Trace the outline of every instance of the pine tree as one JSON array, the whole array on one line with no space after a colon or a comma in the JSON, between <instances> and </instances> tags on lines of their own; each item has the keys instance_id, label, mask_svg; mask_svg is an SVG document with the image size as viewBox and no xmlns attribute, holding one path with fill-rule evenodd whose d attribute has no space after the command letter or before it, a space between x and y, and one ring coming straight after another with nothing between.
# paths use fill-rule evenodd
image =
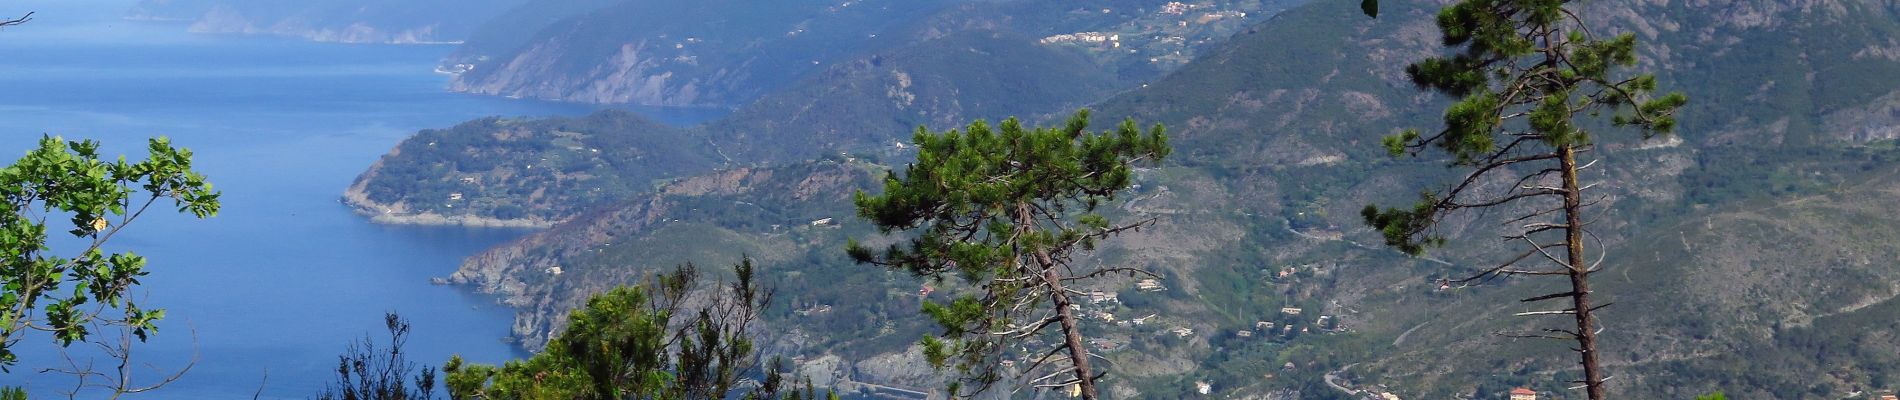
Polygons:
<instances>
[{"instance_id":1,"label":"pine tree","mask_svg":"<svg viewBox=\"0 0 1900 400\"><path fill-rule=\"evenodd\" d=\"M1527 249L1455 283L1476 284L1503 276L1559 277L1570 282L1569 291L1523 299L1528 303L1566 299L1568 308L1518 314L1528 316L1570 316L1575 322L1573 329L1554 329L1515 335L1575 341L1589 400L1604 399L1604 377L1598 354L1596 311L1609 303L1596 304L1589 277L1601 270L1602 248L1584 215L1596 201L1583 196L1593 185L1581 183L1581 175L1593 165L1584 159L1594 148L1593 128L1618 128L1639 130L1643 139L1670 134L1675 126L1674 114L1688 99L1678 92L1652 98L1657 85L1653 75L1620 71L1636 64L1636 38L1627 33L1602 40L1564 0L1463 0L1441 10L1436 20L1446 46L1458 50L1455 54L1423 60L1408 67L1406 73L1418 87L1458 98L1444 113L1445 128L1428 136L1412 129L1386 138L1383 143L1392 156L1415 155L1432 146L1452 156L1449 164L1469 172L1445 190L1424 193L1417 204L1404 208L1367 207L1362 213L1367 223L1383 233L1386 243L1414 255L1446 241L1434 228L1447 214L1467 209L1500 209L1521 213L1505 222L1514 229L1505 238L1523 244ZM1580 116L1598 117L1609 113L1608 125L1596 120L1579 120ZM1515 182L1501 189L1483 182Z\"/></svg>"},{"instance_id":2,"label":"pine tree","mask_svg":"<svg viewBox=\"0 0 1900 400\"><path fill-rule=\"evenodd\" d=\"M1107 274L1147 274L1139 269L1077 266L1069 263L1076 252L1093 249L1099 240L1145 225L1148 221L1114 226L1095 209L1131 185L1133 164L1158 162L1169 153L1164 127L1157 125L1144 135L1130 119L1113 132L1087 133L1088 111L1082 110L1060 128L1025 128L1013 117L994 127L978 120L963 131L933 133L921 128L914 134L919 158L901 175L888 175L882 195L857 194L855 201L859 214L887 234L897 231L915 232L907 242L876 252L852 240L848 251L857 262L882 266L940 280L954 276L975 287L978 294L960 297L947 304L926 303L924 311L944 328L944 338L927 337L922 341L928 361L940 368L954 363L963 378L950 386L951 393L981 392L1002 378L996 366L1009 345L1057 328L1061 344L1036 354L1026 369L1038 387L1078 386L1082 398L1096 399L1095 380L1101 375L1092 369L1075 310L1078 283Z\"/></svg>"}]
</instances>

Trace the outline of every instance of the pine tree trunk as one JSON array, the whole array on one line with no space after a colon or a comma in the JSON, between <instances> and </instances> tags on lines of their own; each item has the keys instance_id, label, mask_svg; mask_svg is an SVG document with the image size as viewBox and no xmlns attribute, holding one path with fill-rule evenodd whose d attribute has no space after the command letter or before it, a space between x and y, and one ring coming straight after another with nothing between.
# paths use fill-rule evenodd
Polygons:
<instances>
[{"instance_id":1,"label":"pine tree trunk","mask_svg":"<svg viewBox=\"0 0 1900 400\"><path fill-rule=\"evenodd\" d=\"M1080 388L1081 399L1092 400L1097 399L1097 392L1093 379L1086 347L1078 328L1072 301L1061 284L1055 266L1049 259L1046 252L1037 252L1038 262L1042 264L1044 277L1051 286L1051 295L1058 314L1059 321Z\"/></svg>"},{"instance_id":2,"label":"pine tree trunk","mask_svg":"<svg viewBox=\"0 0 1900 400\"><path fill-rule=\"evenodd\" d=\"M1094 400L1099 398L1094 383L1086 346L1078 326L1073 302L1062 283L1062 277L1057 271L1059 267L1047 249L1038 248L1032 254L1050 293L1051 300L1056 310L1061 329L1080 391L1080 397L1085 400ZM1024 232L1036 222L1028 204L1018 204L1015 211L1019 232Z\"/></svg>"},{"instance_id":3,"label":"pine tree trunk","mask_svg":"<svg viewBox=\"0 0 1900 400\"><path fill-rule=\"evenodd\" d=\"M1584 370L1584 382L1589 400L1601 400L1605 398L1602 386L1602 372L1599 364L1595 330L1596 322L1593 314L1589 281L1590 267L1583 253L1583 224L1581 216L1582 206L1577 164L1574 145L1564 145L1559 149L1564 193L1564 207L1566 222L1567 259L1572 290L1573 309L1577 325L1576 337L1581 364Z\"/></svg>"}]
</instances>

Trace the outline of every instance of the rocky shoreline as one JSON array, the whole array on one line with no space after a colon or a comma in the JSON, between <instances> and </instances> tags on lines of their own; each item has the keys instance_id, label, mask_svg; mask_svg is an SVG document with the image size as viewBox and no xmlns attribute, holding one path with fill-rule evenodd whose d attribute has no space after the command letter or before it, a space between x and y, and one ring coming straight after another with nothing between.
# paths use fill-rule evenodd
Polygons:
<instances>
[{"instance_id":1,"label":"rocky shoreline","mask_svg":"<svg viewBox=\"0 0 1900 400\"><path fill-rule=\"evenodd\" d=\"M407 207L401 204L383 204L370 200L364 190L367 178L353 185L342 194L339 201L348 206L356 213L368 218L371 222L392 225L445 226L458 226L476 228L526 228L543 229L551 227L560 222L534 218L508 219L467 215L445 215L428 212L415 213L406 211Z\"/></svg>"},{"instance_id":2,"label":"rocky shoreline","mask_svg":"<svg viewBox=\"0 0 1900 400\"><path fill-rule=\"evenodd\" d=\"M554 222L526 219L501 219L486 217L456 215L448 216L430 213L412 214L380 214L352 205L358 214L368 217L371 222L375 223L393 225L444 226L459 226L475 228L528 228L543 229L553 226Z\"/></svg>"}]
</instances>

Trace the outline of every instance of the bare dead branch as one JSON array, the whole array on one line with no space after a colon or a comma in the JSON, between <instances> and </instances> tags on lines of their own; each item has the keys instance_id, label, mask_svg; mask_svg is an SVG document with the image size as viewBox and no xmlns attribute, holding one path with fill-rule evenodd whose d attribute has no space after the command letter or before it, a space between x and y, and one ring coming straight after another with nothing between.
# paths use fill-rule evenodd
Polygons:
<instances>
[{"instance_id":1,"label":"bare dead branch","mask_svg":"<svg viewBox=\"0 0 1900 400\"><path fill-rule=\"evenodd\" d=\"M35 15L35 12L29 12L24 15L17 18L4 20L0 20L0 28L11 26L21 25L31 21L33 16Z\"/></svg>"}]
</instances>

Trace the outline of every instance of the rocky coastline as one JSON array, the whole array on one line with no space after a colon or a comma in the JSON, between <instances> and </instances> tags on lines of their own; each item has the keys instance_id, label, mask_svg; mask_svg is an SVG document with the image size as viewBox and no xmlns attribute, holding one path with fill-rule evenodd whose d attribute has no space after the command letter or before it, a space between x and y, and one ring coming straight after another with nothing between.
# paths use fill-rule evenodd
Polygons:
<instances>
[{"instance_id":1,"label":"rocky coastline","mask_svg":"<svg viewBox=\"0 0 1900 400\"><path fill-rule=\"evenodd\" d=\"M383 204L369 199L365 189L368 179L363 179L354 184L341 195L339 201L348 206L356 213L365 217L374 223L394 225L443 226L458 226L476 228L522 228L543 229L551 227L560 222L537 218L505 219L471 215L446 215L430 212L410 212L405 204Z\"/></svg>"}]
</instances>

